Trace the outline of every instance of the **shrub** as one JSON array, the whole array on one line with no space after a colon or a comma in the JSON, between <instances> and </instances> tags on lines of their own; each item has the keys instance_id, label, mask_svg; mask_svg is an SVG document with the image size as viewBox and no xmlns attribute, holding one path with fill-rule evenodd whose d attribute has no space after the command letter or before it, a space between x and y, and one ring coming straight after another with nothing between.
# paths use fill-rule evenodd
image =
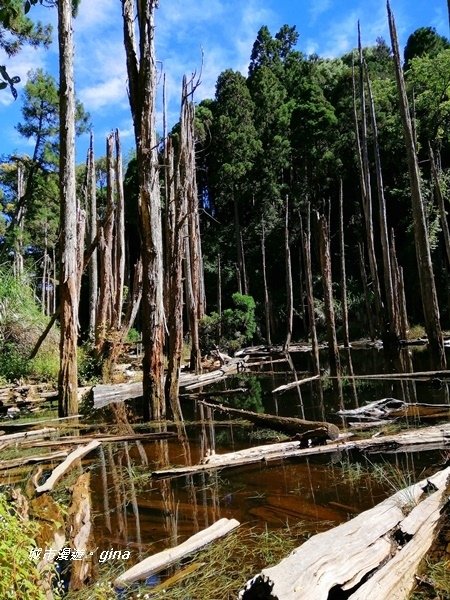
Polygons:
<instances>
[{"instance_id":1,"label":"shrub","mask_svg":"<svg viewBox=\"0 0 450 600\"><path fill-rule=\"evenodd\" d=\"M240 348L245 344L251 342L256 331L255 310L255 304L254 299L250 296L235 293L232 297L235 308L231 308L224 310L221 316L214 312L204 317L200 323L200 343L202 352L206 353L213 349L215 345L225 348L230 352L234 352Z\"/></svg>"}]
</instances>

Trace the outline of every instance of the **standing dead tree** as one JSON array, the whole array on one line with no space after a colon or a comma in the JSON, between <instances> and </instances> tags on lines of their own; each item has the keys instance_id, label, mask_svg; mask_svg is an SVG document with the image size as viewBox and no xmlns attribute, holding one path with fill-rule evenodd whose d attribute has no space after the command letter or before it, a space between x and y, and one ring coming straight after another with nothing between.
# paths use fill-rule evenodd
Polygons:
<instances>
[{"instance_id":1,"label":"standing dead tree","mask_svg":"<svg viewBox=\"0 0 450 600\"><path fill-rule=\"evenodd\" d=\"M163 356L164 330L162 235L158 156L155 122L156 66L154 43L154 15L158 4L156 0L150 0L144 3L131 0L122 0L122 9L129 90L129 98L135 133L138 182L138 193L139 223L142 245L143 281L142 306L142 337L144 350L143 365L144 415L145 420L153 419L158 420L165 415L164 387L163 380L164 371Z\"/></svg>"},{"instance_id":2,"label":"standing dead tree","mask_svg":"<svg viewBox=\"0 0 450 600\"><path fill-rule=\"evenodd\" d=\"M423 202L421 186L421 180L408 101L401 63L396 28L394 18L388 1L387 4L388 17L399 99L399 104L403 127L410 180L415 243L419 277L425 325L431 351L440 368L444 368L446 364L435 283L426 219Z\"/></svg>"}]
</instances>

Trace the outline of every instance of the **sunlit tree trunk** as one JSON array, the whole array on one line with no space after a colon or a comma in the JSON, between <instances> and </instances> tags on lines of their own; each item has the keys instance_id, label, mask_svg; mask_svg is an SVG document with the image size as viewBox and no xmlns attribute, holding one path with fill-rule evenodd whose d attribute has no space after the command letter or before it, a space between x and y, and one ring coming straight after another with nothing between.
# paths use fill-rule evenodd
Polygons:
<instances>
[{"instance_id":1,"label":"sunlit tree trunk","mask_svg":"<svg viewBox=\"0 0 450 600\"><path fill-rule=\"evenodd\" d=\"M97 211L96 188L96 176L93 141L93 134L91 131L87 163L86 207L87 211L87 236L89 247L94 241L97 234ZM89 339L93 341L95 338L98 290L98 253L96 247L92 253L89 265Z\"/></svg>"},{"instance_id":2,"label":"sunlit tree trunk","mask_svg":"<svg viewBox=\"0 0 450 600\"><path fill-rule=\"evenodd\" d=\"M284 347L285 351L289 351L289 347L291 342L293 326L293 289L292 276L291 259L289 239L289 204L288 197L286 194L285 203L285 226L284 230L285 252L285 273L286 289L287 305L286 307L287 323L286 337Z\"/></svg>"},{"instance_id":3,"label":"sunlit tree trunk","mask_svg":"<svg viewBox=\"0 0 450 600\"><path fill-rule=\"evenodd\" d=\"M77 261L77 210L75 168L75 101L73 65L72 0L58 0L58 24L60 83L60 203L61 250L59 283L60 287L60 366L58 381L59 404L58 409L60 417L77 414L78 410L77 387L77 349L78 327L78 284Z\"/></svg>"},{"instance_id":4,"label":"sunlit tree trunk","mask_svg":"<svg viewBox=\"0 0 450 600\"><path fill-rule=\"evenodd\" d=\"M443 369L446 364L436 290L430 250L428 233L421 188L421 180L414 138L400 57L396 29L393 15L388 1L388 16L399 98L399 102L404 134L410 180L415 242L422 302L425 320L425 326L431 351L436 361Z\"/></svg>"},{"instance_id":5,"label":"sunlit tree trunk","mask_svg":"<svg viewBox=\"0 0 450 600\"><path fill-rule=\"evenodd\" d=\"M341 278L341 290L342 312L344 346L348 348L350 344L349 334L348 313L347 292L346 275L345 252L344 229L343 206L343 184L342 179L340 179L339 194L339 238L340 256Z\"/></svg>"},{"instance_id":6,"label":"sunlit tree trunk","mask_svg":"<svg viewBox=\"0 0 450 600\"><path fill-rule=\"evenodd\" d=\"M115 171L116 191L115 214L114 258L115 274L114 306L115 320L114 326L120 330L122 322L123 295L125 276L125 214L123 180L122 155L119 131L117 128L114 133L115 151Z\"/></svg>"},{"instance_id":7,"label":"sunlit tree trunk","mask_svg":"<svg viewBox=\"0 0 450 600\"><path fill-rule=\"evenodd\" d=\"M156 79L156 63L154 45L154 14L157 7L157 0L149 0L145 3L132 0L122 0L122 8L129 89L129 98L135 131L139 197L139 220L142 245L143 279L142 312L142 334L144 351L143 370L144 418L157 420L165 416L164 386L163 381L164 370L163 357L164 327L162 237L161 210L155 117ZM135 27L138 36L136 40Z\"/></svg>"},{"instance_id":8,"label":"sunlit tree trunk","mask_svg":"<svg viewBox=\"0 0 450 600\"><path fill-rule=\"evenodd\" d=\"M311 353L313 365L313 371L317 376L320 372L320 366L317 333L315 319L312 270L311 251L311 230L309 208L308 213L306 232L303 239L305 254L305 269L306 297L308 310L310 334L311 338L312 351Z\"/></svg>"},{"instance_id":9,"label":"sunlit tree trunk","mask_svg":"<svg viewBox=\"0 0 450 600\"><path fill-rule=\"evenodd\" d=\"M262 265L263 275L264 297L265 318L266 330L266 341L268 345L272 345L271 339L270 316L269 294L267 282L266 260L265 245L265 225L263 219L261 226L261 243Z\"/></svg>"}]
</instances>

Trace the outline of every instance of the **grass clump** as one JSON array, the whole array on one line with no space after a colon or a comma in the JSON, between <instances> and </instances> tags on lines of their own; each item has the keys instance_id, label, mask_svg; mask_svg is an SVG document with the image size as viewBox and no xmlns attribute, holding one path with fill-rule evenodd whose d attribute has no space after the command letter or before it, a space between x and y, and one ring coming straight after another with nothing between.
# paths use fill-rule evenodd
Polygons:
<instances>
[{"instance_id":1,"label":"grass clump","mask_svg":"<svg viewBox=\"0 0 450 600\"><path fill-rule=\"evenodd\" d=\"M306 539L306 534L300 523L299 526L274 530L266 529L262 531L255 528L249 528L236 531L192 557L189 565L185 564L176 571L181 571L185 576L169 579L169 588L163 583L154 588L144 587L129 592L126 598L150 598L154 600L169 599L174 600L220 600L235 599L246 581L262 569L277 563L285 557Z\"/></svg>"},{"instance_id":2,"label":"grass clump","mask_svg":"<svg viewBox=\"0 0 450 600\"><path fill-rule=\"evenodd\" d=\"M19 598L30 600L46 600L43 583L43 577L37 568L36 564L29 555L30 549L36 547L34 539L37 532L37 525L31 521L25 520L12 507L4 493L0 493L0 599L5 600L15 600Z\"/></svg>"}]
</instances>

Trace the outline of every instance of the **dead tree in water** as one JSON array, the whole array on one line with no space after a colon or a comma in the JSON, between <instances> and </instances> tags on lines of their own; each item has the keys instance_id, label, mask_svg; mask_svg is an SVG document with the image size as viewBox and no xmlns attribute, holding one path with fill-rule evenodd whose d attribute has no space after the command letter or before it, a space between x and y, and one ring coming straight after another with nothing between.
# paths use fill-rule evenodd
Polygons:
<instances>
[{"instance_id":1,"label":"dead tree in water","mask_svg":"<svg viewBox=\"0 0 450 600\"><path fill-rule=\"evenodd\" d=\"M444 369L446 362L440 320L439 310L434 277L428 233L421 188L421 180L408 102L399 51L396 28L393 15L388 1L387 5L389 25L397 83L400 110L402 119L410 181L415 242L420 286L424 314L425 326L431 351L439 366Z\"/></svg>"},{"instance_id":2,"label":"dead tree in water","mask_svg":"<svg viewBox=\"0 0 450 600\"><path fill-rule=\"evenodd\" d=\"M164 369L163 356L164 328L162 237L160 211L161 209L155 119L156 77L156 65L154 45L154 15L158 1L152 0L142 3L131 0L122 0L122 10L124 29L124 38L129 86L129 100L133 119L137 153L136 152L139 196L139 222L142 244L143 280L142 309L142 334L144 350L143 367L144 407L144 416L145 420L162 418L165 414L164 387L163 382Z\"/></svg>"},{"instance_id":3,"label":"dead tree in water","mask_svg":"<svg viewBox=\"0 0 450 600\"><path fill-rule=\"evenodd\" d=\"M285 351L289 351L289 347L291 342L293 325L293 288L292 279L291 258L289 240L289 206L288 197L286 194L285 203L285 227L284 231L285 249L285 269L287 304L287 327L286 338L284 346Z\"/></svg>"},{"instance_id":4,"label":"dead tree in water","mask_svg":"<svg viewBox=\"0 0 450 600\"><path fill-rule=\"evenodd\" d=\"M303 239L305 254L305 269L306 295L308 311L310 334L311 338L312 350L311 352L313 365L313 371L316 375L320 373L320 366L317 333L315 319L312 272L311 249L311 234L310 213L308 209L306 234L304 233Z\"/></svg>"},{"instance_id":5,"label":"dead tree in water","mask_svg":"<svg viewBox=\"0 0 450 600\"><path fill-rule=\"evenodd\" d=\"M96 188L96 176L93 141L93 134L91 131L90 138L90 143L87 160L86 191L87 229L88 240L89 247L93 243L97 235L97 211ZM92 253L89 265L89 339L94 340L96 325L97 302L98 290L98 253L96 247Z\"/></svg>"}]
</instances>

